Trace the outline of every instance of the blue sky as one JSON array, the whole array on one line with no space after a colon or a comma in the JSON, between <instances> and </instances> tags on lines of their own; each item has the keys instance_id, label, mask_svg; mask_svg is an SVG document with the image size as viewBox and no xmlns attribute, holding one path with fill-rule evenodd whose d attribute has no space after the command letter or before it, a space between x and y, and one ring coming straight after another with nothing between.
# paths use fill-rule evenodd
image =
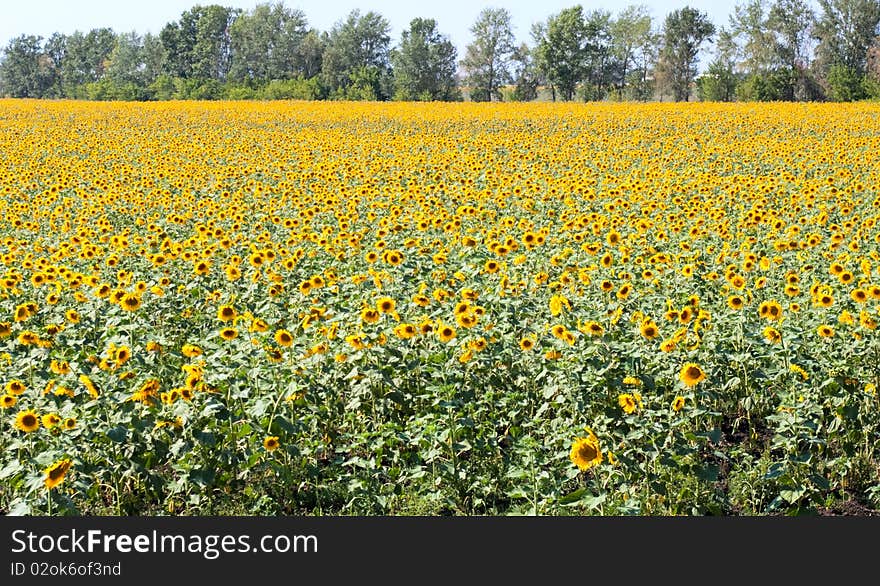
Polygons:
<instances>
[{"instance_id":1,"label":"blue sky","mask_svg":"<svg viewBox=\"0 0 880 586\"><path fill-rule=\"evenodd\" d=\"M93 28L109 27L118 32L158 33L164 24L178 18L181 13L196 4L218 4L249 9L262 2L255 0L151 0L138 2L114 0L27 0L9 1L3 0L0 22L0 47L5 47L10 39L21 34L32 34L48 37L54 32L71 33L76 30L87 31ZM363 12L373 10L383 15L392 25L392 46L413 17L435 18L441 33L448 35L463 57L465 47L471 40L469 29L483 7L504 7L510 11L518 41L531 43L529 32L532 24L564 9L579 4L573 0L511 1L482 2L471 0L441 0L437 2L418 2L398 0L345 0L341 1L285 0L285 6L302 9L312 27L326 31L356 7ZM688 5L707 13L716 26L727 24L736 0L634 0L630 1L596 0L579 3L587 10L602 8L616 13L627 4L643 4L649 7L658 25L668 12Z\"/></svg>"}]
</instances>

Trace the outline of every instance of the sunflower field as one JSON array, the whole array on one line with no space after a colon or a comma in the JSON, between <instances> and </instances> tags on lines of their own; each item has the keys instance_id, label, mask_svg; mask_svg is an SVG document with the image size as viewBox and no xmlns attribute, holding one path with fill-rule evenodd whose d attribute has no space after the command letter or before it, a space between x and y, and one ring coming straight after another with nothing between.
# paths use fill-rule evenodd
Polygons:
<instances>
[{"instance_id":1,"label":"sunflower field","mask_svg":"<svg viewBox=\"0 0 880 586\"><path fill-rule=\"evenodd\" d=\"M0 513L16 515L737 515L875 513L880 507L880 339L880 106L869 104L506 104L243 102L92 103L0 100Z\"/></svg>"}]
</instances>

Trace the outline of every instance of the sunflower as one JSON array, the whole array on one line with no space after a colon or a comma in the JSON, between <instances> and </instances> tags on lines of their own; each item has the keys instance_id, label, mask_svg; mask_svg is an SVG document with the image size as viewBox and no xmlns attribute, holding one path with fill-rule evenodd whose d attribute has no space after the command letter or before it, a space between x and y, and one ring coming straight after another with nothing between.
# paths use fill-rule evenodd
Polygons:
<instances>
[{"instance_id":1,"label":"sunflower","mask_svg":"<svg viewBox=\"0 0 880 586\"><path fill-rule=\"evenodd\" d=\"M652 320L648 319L642 322L640 326L640 333L644 338L648 340L652 340L656 338L659 334L659 330L656 324Z\"/></svg>"},{"instance_id":2,"label":"sunflower","mask_svg":"<svg viewBox=\"0 0 880 586\"><path fill-rule=\"evenodd\" d=\"M0 408L7 409L13 407L17 402L17 397L7 394L3 394L5 395L0 396Z\"/></svg>"},{"instance_id":3,"label":"sunflower","mask_svg":"<svg viewBox=\"0 0 880 586\"><path fill-rule=\"evenodd\" d=\"M20 333L17 339L20 344L25 345L31 345L39 343L40 340L39 335L32 331L26 330Z\"/></svg>"},{"instance_id":4,"label":"sunflower","mask_svg":"<svg viewBox=\"0 0 880 586\"><path fill-rule=\"evenodd\" d=\"M362 310L361 315L361 319L364 323L369 324L373 324L377 322L380 318L380 314L377 310L368 307Z\"/></svg>"},{"instance_id":5,"label":"sunflower","mask_svg":"<svg viewBox=\"0 0 880 586\"><path fill-rule=\"evenodd\" d=\"M850 295L851 299L857 303L865 303L868 298L868 292L861 288L857 288L852 291Z\"/></svg>"},{"instance_id":6,"label":"sunflower","mask_svg":"<svg viewBox=\"0 0 880 586\"><path fill-rule=\"evenodd\" d=\"M135 311L141 306L141 302L140 298L137 294L133 293L126 293L123 297L120 302L121 307L125 310L131 312Z\"/></svg>"},{"instance_id":7,"label":"sunflower","mask_svg":"<svg viewBox=\"0 0 880 586\"><path fill-rule=\"evenodd\" d=\"M411 339L419 332L414 324L406 323L402 323L397 325L394 329L394 333L398 338L403 339Z\"/></svg>"},{"instance_id":8,"label":"sunflower","mask_svg":"<svg viewBox=\"0 0 880 586\"><path fill-rule=\"evenodd\" d=\"M4 338L11 335L11 324L8 322L0 322L0 338Z\"/></svg>"},{"instance_id":9,"label":"sunflower","mask_svg":"<svg viewBox=\"0 0 880 586\"><path fill-rule=\"evenodd\" d=\"M58 415L53 413L49 413L42 416L41 421L44 427L51 429L63 421Z\"/></svg>"},{"instance_id":10,"label":"sunflower","mask_svg":"<svg viewBox=\"0 0 880 586\"><path fill-rule=\"evenodd\" d=\"M500 265L497 260L493 260L489 259L484 264L484 271L491 274L496 273L500 269Z\"/></svg>"},{"instance_id":11,"label":"sunflower","mask_svg":"<svg viewBox=\"0 0 880 586\"><path fill-rule=\"evenodd\" d=\"M234 340L238 335L238 329L231 327L223 328L219 331L220 337L224 340L229 341Z\"/></svg>"},{"instance_id":12,"label":"sunflower","mask_svg":"<svg viewBox=\"0 0 880 586\"><path fill-rule=\"evenodd\" d=\"M437 334L441 342L448 342L456 337L456 330L452 327L448 325L443 325L437 330Z\"/></svg>"},{"instance_id":13,"label":"sunflower","mask_svg":"<svg viewBox=\"0 0 880 586\"><path fill-rule=\"evenodd\" d=\"M636 411L636 410L641 404L641 396L636 393L633 394L629 393L618 395L618 404L623 409L626 414L630 414Z\"/></svg>"},{"instance_id":14,"label":"sunflower","mask_svg":"<svg viewBox=\"0 0 880 586\"><path fill-rule=\"evenodd\" d=\"M14 321L18 322L27 320L31 315L26 306L22 304L16 307L14 314Z\"/></svg>"},{"instance_id":15,"label":"sunflower","mask_svg":"<svg viewBox=\"0 0 880 586\"><path fill-rule=\"evenodd\" d=\"M706 379L706 375L699 365L692 362L688 362L683 365L680 371L679 378L687 387L692 387Z\"/></svg>"},{"instance_id":16,"label":"sunflower","mask_svg":"<svg viewBox=\"0 0 880 586\"><path fill-rule=\"evenodd\" d=\"M26 388L25 384L19 380L12 380L7 382L5 386L7 393L11 395L18 396L22 395L25 392Z\"/></svg>"},{"instance_id":17,"label":"sunflower","mask_svg":"<svg viewBox=\"0 0 880 586\"><path fill-rule=\"evenodd\" d=\"M70 371L69 363L66 361L52 360L50 364L50 369L53 373L61 375L68 374Z\"/></svg>"},{"instance_id":18,"label":"sunflower","mask_svg":"<svg viewBox=\"0 0 880 586\"><path fill-rule=\"evenodd\" d=\"M567 328L564 325L558 324L551 326L550 331L551 335L558 339L563 339L566 332L567 332Z\"/></svg>"},{"instance_id":19,"label":"sunflower","mask_svg":"<svg viewBox=\"0 0 880 586\"><path fill-rule=\"evenodd\" d=\"M287 347L291 346L293 342L293 338L292 334L288 331L284 329L280 329L275 332L274 338L277 344L281 346Z\"/></svg>"},{"instance_id":20,"label":"sunflower","mask_svg":"<svg viewBox=\"0 0 880 586\"><path fill-rule=\"evenodd\" d=\"M74 309L70 309L65 312L65 316L68 321L74 324L80 323L80 316L78 312Z\"/></svg>"},{"instance_id":21,"label":"sunflower","mask_svg":"<svg viewBox=\"0 0 880 586\"><path fill-rule=\"evenodd\" d=\"M456 321L458 325L464 328L471 328L475 326L478 320L476 314L472 312L465 313L456 315Z\"/></svg>"},{"instance_id":22,"label":"sunflower","mask_svg":"<svg viewBox=\"0 0 880 586\"><path fill-rule=\"evenodd\" d=\"M831 307L834 303L834 298L831 294L827 293L822 294L818 295L814 298L814 303L819 306L825 308Z\"/></svg>"},{"instance_id":23,"label":"sunflower","mask_svg":"<svg viewBox=\"0 0 880 586\"><path fill-rule=\"evenodd\" d=\"M820 337L825 338L829 338L833 337L835 332L833 328L826 324L822 324L817 328L817 332Z\"/></svg>"},{"instance_id":24,"label":"sunflower","mask_svg":"<svg viewBox=\"0 0 880 586\"><path fill-rule=\"evenodd\" d=\"M237 311L230 305L222 305L218 308L217 315L217 319L222 322L227 322L235 320L237 316Z\"/></svg>"},{"instance_id":25,"label":"sunflower","mask_svg":"<svg viewBox=\"0 0 880 586\"><path fill-rule=\"evenodd\" d=\"M532 338L527 336L520 339L519 344L521 351L526 352L531 351L535 346L535 340Z\"/></svg>"},{"instance_id":26,"label":"sunflower","mask_svg":"<svg viewBox=\"0 0 880 586\"><path fill-rule=\"evenodd\" d=\"M745 303L743 297L738 295L734 295L729 297L727 301L727 305L733 310L737 311L742 309Z\"/></svg>"},{"instance_id":27,"label":"sunflower","mask_svg":"<svg viewBox=\"0 0 880 586\"><path fill-rule=\"evenodd\" d=\"M37 430L40 426L40 421L37 415L31 410L21 411L16 417L15 424L16 428L24 432L29 433Z\"/></svg>"},{"instance_id":28,"label":"sunflower","mask_svg":"<svg viewBox=\"0 0 880 586\"><path fill-rule=\"evenodd\" d=\"M224 271L227 281L235 281L241 277L242 273L238 267L234 265L227 265Z\"/></svg>"},{"instance_id":29,"label":"sunflower","mask_svg":"<svg viewBox=\"0 0 880 586\"><path fill-rule=\"evenodd\" d=\"M195 345L191 344L184 344L181 351L183 355L190 358L199 356L203 352L201 348Z\"/></svg>"},{"instance_id":30,"label":"sunflower","mask_svg":"<svg viewBox=\"0 0 880 586\"><path fill-rule=\"evenodd\" d=\"M266 436L263 441L263 446L266 451L271 452L277 449L280 445L279 438L276 436Z\"/></svg>"},{"instance_id":31,"label":"sunflower","mask_svg":"<svg viewBox=\"0 0 880 586\"><path fill-rule=\"evenodd\" d=\"M51 490L63 481L66 475L72 466L72 462L68 459L64 459L54 463L45 469L44 472L45 476L44 483L47 489Z\"/></svg>"},{"instance_id":32,"label":"sunflower","mask_svg":"<svg viewBox=\"0 0 880 586\"><path fill-rule=\"evenodd\" d=\"M681 396L676 396L671 405L671 409L675 412L679 412L684 408L685 404L685 398Z\"/></svg>"},{"instance_id":33,"label":"sunflower","mask_svg":"<svg viewBox=\"0 0 880 586\"><path fill-rule=\"evenodd\" d=\"M63 421L62 426L65 430L72 430L76 428L77 420L73 417L68 417Z\"/></svg>"},{"instance_id":34,"label":"sunflower","mask_svg":"<svg viewBox=\"0 0 880 586\"><path fill-rule=\"evenodd\" d=\"M117 367L124 364L130 359L132 354L131 349L127 346L121 346L115 350L114 357Z\"/></svg>"},{"instance_id":35,"label":"sunflower","mask_svg":"<svg viewBox=\"0 0 880 586\"><path fill-rule=\"evenodd\" d=\"M603 456L599 444L598 439L591 430L588 430L588 437L576 437L572 445L570 453L570 459L581 471L585 471L602 462Z\"/></svg>"}]
</instances>

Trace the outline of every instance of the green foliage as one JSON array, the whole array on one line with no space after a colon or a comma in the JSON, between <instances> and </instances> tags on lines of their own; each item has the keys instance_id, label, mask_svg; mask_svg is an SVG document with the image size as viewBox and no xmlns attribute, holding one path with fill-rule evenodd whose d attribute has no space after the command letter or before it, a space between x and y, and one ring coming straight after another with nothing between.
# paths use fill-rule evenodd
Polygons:
<instances>
[{"instance_id":1,"label":"green foliage","mask_svg":"<svg viewBox=\"0 0 880 586\"><path fill-rule=\"evenodd\" d=\"M466 54L461 63L464 70L471 101L489 101L502 99L501 88L511 81L509 61L514 49L514 38L511 27L511 15L505 8L484 8L470 29L474 39L466 48Z\"/></svg>"},{"instance_id":2,"label":"green foliage","mask_svg":"<svg viewBox=\"0 0 880 586\"><path fill-rule=\"evenodd\" d=\"M859 74L856 69L840 64L830 66L827 76L827 80L829 87L829 96L832 100L842 102L847 102L859 100L868 97L864 81L865 76Z\"/></svg>"},{"instance_id":3,"label":"green foliage","mask_svg":"<svg viewBox=\"0 0 880 586\"><path fill-rule=\"evenodd\" d=\"M539 53L546 72L548 82L552 85L563 101L570 101L574 98L577 87L586 74L587 42L587 30L582 7L578 5L564 10L548 18L545 32L536 49Z\"/></svg>"},{"instance_id":4,"label":"green foliage","mask_svg":"<svg viewBox=\"0 0 880 586\"><path fill-rule=\"evenodd\" d=\"M699 101L709 101L730 102L735 98L738 87L738 81L737 77L733 71L722 63L715 61L709 67L707 72L697 80L697 93Z\"/></svg>"},{"instance_id":5,"label":"green foliage","mask_svg":"<svg viewBox=\"0 0 880 586\"><path fill-rule=\"evenodd\" d=\"M263 82L267 80L282 80L306 75L305 57L303 43L308 34L306 17L302 11L290 9L279 3L274 5L266 4L259 4L251 11L239 15L229 27L231 57L229 75L230 80L242 82Z\"/></svg>"},{"instance_id":6,"label":"green foliage","mask_svg":"<svg viewBox=\"0 0 880 586\"><path fill-rule=\"evenodd\" d=\"M322 83L328 89L330 99L387 100L392 96L389 41L390 23L377 13L370 11L363 15L357 10L353 10L344 21L338 22L330 32L322 64Z\"/></svg>"},{"instance_id":7,"label":"green foliage","mask_svg":"<svg viewBox=\"0 0 880 586\"><path fill-rule=\"evenodd\" d=\"M686 7L672 12L665 19L663 30L663 47L661 53L661 64L670 86L674 101L687 101L690 95L690 87L696 75L696 62L699 50L703 43L711 38L716 29L709 19L708 15L690 7Z\"/></svg>"},{"instance_id":8,"label":"green foliage","mask_svg":"<svg viewBox=\"0 0 880 586\"><path fill-rule=\"evenodd\" d=\"M391 54L394 79L394 99L428 101L432 100L455 101L461 99L461 93L457 86L456 71L457 52L449 38L438 33L435 20L418 18L411 21L409 29L403 31L399 45Z\"/></svg>"}]
</instances>

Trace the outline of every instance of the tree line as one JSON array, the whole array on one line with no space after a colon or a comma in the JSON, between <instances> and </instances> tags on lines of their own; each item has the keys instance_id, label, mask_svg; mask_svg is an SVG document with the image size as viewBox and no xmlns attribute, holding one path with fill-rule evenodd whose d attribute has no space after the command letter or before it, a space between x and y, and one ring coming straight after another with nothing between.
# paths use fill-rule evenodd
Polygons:
<instances>
[{"instance_id":1,"label":"tree line","mask_svg":"<svg viewBox=\"0 0 880 586\"><path fill-rule=\"evenodd\" d=\"M729 17L728 24L715 27L706 13L688 6L670 12L656 23L645 5L631 5L616 13L575 4L531 26L531 43L516 44L509 10L485 7L470 28L472 39L462 56L432 18L414 18L392 47L390 22L375 11L354 10L326 32L310 27L305 14L280 2L261 4L248 11L217 5L195 5L156 34L118 33L109 28L43 37L23 34L8 42L0 58L0 96L105 100L252 99L475 101L588 100L841 101L880 98L880 0L819 0L817 9L806 0L743 0ZM710 52L712 58L705 72L698 71L701 52Z\"/></svg>"}]
</instances>

